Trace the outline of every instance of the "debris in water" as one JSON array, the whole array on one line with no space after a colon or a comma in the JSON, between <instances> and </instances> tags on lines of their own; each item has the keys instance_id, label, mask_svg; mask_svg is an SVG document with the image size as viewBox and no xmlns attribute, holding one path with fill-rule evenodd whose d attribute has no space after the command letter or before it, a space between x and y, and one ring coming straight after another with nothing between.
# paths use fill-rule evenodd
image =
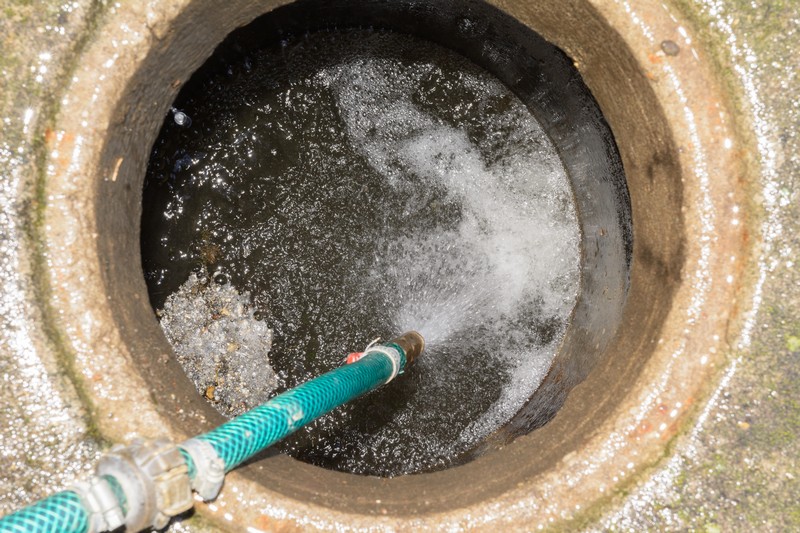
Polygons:
<instances>
[{"instance_id":1,"label":"debris in water","mask_svg":"<svg viewBox=\"0 0 800 533\"><path fill-rule=\"evenodd\" d=\"M254 318L249 293L239 294L230 284L218 285L204 269L198 274L192 273L184 284L166 300L163 310L159 312L161 326L175 351L179 362L200 393L213 404L218 411L227 416L236 416L268 400L279 385L278 377L270 364L268 355L272 344L272 332L265 323Z\"/></svg>"}]
</instances>

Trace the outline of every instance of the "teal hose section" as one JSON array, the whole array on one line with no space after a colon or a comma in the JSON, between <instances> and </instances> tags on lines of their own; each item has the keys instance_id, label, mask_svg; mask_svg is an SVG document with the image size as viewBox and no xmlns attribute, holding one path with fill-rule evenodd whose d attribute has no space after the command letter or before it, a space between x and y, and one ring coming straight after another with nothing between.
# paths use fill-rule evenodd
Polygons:
<instances>
[{"instance_id":1,"label":"teal hose section","mask_svg":"<svg viewBox=\"0 0 800 533\"><path fill-rule=\"evenodd\" d=\"M15 512L0 519L0 533L86 533L89 528L90 517L77 494L71 491L62 491Z\"/></svg>"},{"instance_id":2,"label":"teal hose section","mask_svg":"<svg viewBox=\"0 0 800 533\"><path fill-rule=\"evenodd\" d=\"M228 472L257 453L319 417L341 405L380 386L391 378L395 370L392 357L378 350L385 347L399 352L399 373L403 372L407 362L405 350L398 344L390 343L370 350L358 361L342 366L279 395L269 401L197 438L210 444L225 464L225 471ZM0 519L0 533L87 533L90 525L90 516L77 493L70 491L62 491ZM125 494L115 478L106 477L123 511L128 507ZM189 469L188 476L193 480L196 475L196 466L186 451L181 450Z\"/></svg>"},{"instance_id":3,"label":"teal hose section","mask_svg":"<svg viewBox=\"0 0 800 533\"><path fill-rule=\"evenodd\" d=\"M391 377L393 370L392 362L387 355L379 353L368 353L355 363L342 366L281 394L246 413L197 438L211 444L224 463L226 473L265 448L284 438L298 429L335 408L383 384ZM395 345L390 345L401 353L401 370L405 364L405 355L402 349Z\"/></svg>"},{"instance_id":4,"label":"teal hose section","mask_svg":"<svg viewBox=\"0 0 800 533\"><path fill-rule=\"evenodd\" d=\"M103 477L109 485L111 489L114 494L116 499L119 504L122 511L123 515L126 515L128 511L128 505L126 496L124 490L122 486L116 478L112 476L103 476Z\"/></svg>"},{"instance_id":5,"label":"teal hose section","mask_svg":"<svg viewBox=\"0 0 800 533\"><path fill-rule=\"evenodd\" d=\"M187 474L190 480L194 480L197 473L197 469L195 464L192 458L184 449L179 449L180 452L186 464L188 469Z\"/></svg>"}]
</instances>

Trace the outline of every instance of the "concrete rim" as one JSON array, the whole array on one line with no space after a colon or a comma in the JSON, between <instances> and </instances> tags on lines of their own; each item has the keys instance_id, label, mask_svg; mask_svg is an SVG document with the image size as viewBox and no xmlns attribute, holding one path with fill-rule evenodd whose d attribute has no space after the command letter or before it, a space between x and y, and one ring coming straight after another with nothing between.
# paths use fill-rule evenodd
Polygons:
<instances>
[{"instance_id":1,"label":"concrete rim","mask_svg":"<svg viewBox=\"0 0 800 533\"><path fill-rule=\"evenodd\" d=\"M638 136L629 115L667 126L653 142L672 147L651 167L621 146L631 188L636 236L633 286L675 285L666 294L664 316L642 315L635 306L626 311L625 325L636 332L637 343L629 344L621 336L610 350L617 354L635 346L640 357L608 358L571 396L548 430L520 438L502 452L510 465L538 444L560 442L553 431L563 421L583 420L589 429L523 473L522 478L476 498L463 497L464 505L428 506L418 493L399 506L380 497L380 488L334 510L329 503L297 498L262 488L238 473L228 480L222 498L200 511L238 528L356 527L363 525L403 528L441 525L483 527L545 525L584 514L664 455L667 442L692 420L716 380L719 367L738 329L739 313L736 303L749 288L745 273L752 259L745 200L749 183L725 97L718 81L677 14L664 3L647 0L630 2L594 1L536 3L503 1L495 4L564 49L576 62L620 142ZM47 260L53 325L73 357L79 383L93 403L92 414L99 431L111 441L125 440L132 435L183 437L168 419L182 413L165 413L134 365L126 338L132 334L153 335L153 331L123 331L115 300L130 298L129 313L136 314L149 306L142 279L139 291L115 293L109 280L108 238L138 227L136 203L151 143L114 145L110 154L107 133L142 125L136 135L152 141L163 116L181 84L228 32L278 4L237 1L223 7L201 0L179 2L154 2L147 6L122 4L108 12L65 93L56 125L48 135L48 168L44 186L46 202L41 238ZM162 83L133 102L121 100L145 61L153 52L173 60L162 64ZM666 219L657 201L660 180L678 180L684 227L675 234L679 212ZM136 257L138 235L115 243L122 258ZM217 13L203 28L203 45L199 47L188 21L209 20L208 13ZM665 247L650 249L651 258L641 254L641 231ZM659 50L665 38L681 44L681 54L672 58ZM604 379L619 373L635 381L606 389ZM596 36L575 30L587 26L601 30L611 45L601 47ZM652 95L652 101L645 105L625 98L626 91ZM116 215L102 220L96 216L99 204ZM159 118L144 125L136 121L143 112ZM152 357L169 359L165 344ZM359 482L341 478L338 490Z\"/></svg>"}]
</instances>

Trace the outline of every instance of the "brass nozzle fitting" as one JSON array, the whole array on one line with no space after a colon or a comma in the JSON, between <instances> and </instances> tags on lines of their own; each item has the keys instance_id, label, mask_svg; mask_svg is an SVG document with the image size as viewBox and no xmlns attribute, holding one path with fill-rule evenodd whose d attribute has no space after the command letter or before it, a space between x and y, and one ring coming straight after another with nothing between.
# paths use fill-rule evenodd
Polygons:
<instances>
[{"instance_id":1,"label":"brass nozzle fitting","mask_svg":"<svg viewBox=\"0 0 800 533\"><path fill-rule=\"evenodd\" d=\"M424 350L425 344L424 338L417 331L409 331L389 342L396 344L402 348L405 353L406 359L406 367L410 366L414 361L422 352Z\"/></svg>"}]
</instances>

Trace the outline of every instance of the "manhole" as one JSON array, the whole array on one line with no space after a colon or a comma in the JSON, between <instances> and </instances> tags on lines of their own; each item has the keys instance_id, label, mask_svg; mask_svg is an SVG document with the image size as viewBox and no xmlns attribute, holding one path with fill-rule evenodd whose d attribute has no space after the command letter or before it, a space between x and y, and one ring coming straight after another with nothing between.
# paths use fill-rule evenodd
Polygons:
<instances>
[{"instance_id":1,"label":"manhole","mask_svg":"<svg viewBox=\"0 0 800 533\"><path fill-rule=\"evenodd\" d=\"M413 328L427 338L427 356L411 375L318 421L277 447L309 463L344 471L387 476L436 470L459 464L551 419L570 388L582 380L615 331L626 292L631 240L629 201L615 144L601 113L567 56L525 27L494 14L510 31L481 40L480 50L470 44L484 19L442 11L425 24L414 23L402 10L360 10L358 18L307 1L274 11L231 35L183 88L156 142L145 185L142 247L151 300L186 372L218 411L230 417L337 365L349 348ZM551 376L547 373L564 339L576 301L579 319L573 328L593 332L581 364L565 364L577 349L566 345ZM247 316L231 319L225 302L208 299L225 291L219 283L232 285L263 323ZM497 73L497 78L464 57L419 36L455 46ZM271 345L251 337L248 324L262 332L268 326ZM418 35L398 33L374 24L384 20Z\"/></svg>"},{"instance_id":2,"label":"manhole","mask_svg":"<svg viewBox=\"0 0 800 533\"><path fill-rule=\"evenodd\" d=\"M184 373L155 318L142 271L140 240L143 187L152 150L169 109L183 105L177 94L231 32L274 10L294 30L283 35L288 50L323 26L381 35L384 28L454 53L500 81L528 109L549 138L568 177L580 231L580 292L556 353L535 395L513 417L464 453L451 461L460 465L432 472L383 478L330 470L274 452L232 474L220 499L200 511L235 529L379 527L530 527L583 516L663 456L668 442L693 416L706 395L727 339L737 327L736 293L747 286L741 274L749 257L746 211L728 217L747 194L747 171L736 157L737 139L724 95L702 52L680 36L688 31L667 3L644 0L619 4L601 0L567 2L378 2L293 3L279 12L279 2L216 2L188 1L115 6L99 24L101 29L82 57L49 137L51 162L41 196L47 200L39 236L47 254L53 331L68 353L99 433L111 440L126 440L131 434L184 436L204 430L224 418L197 389ZM237 287L236 273L217 270L220 261L207 261L194 276L226 274L226 287L253 294L253 288ZM627 181L634 234L629 272L624 189L617 152ZM192 126L180 132L199 131L201 119L188 113ZM660 45L665 39L680 44L667 55ZM606 120L616 145L600 134ZM601 129L572 123L579 116ZM264 35L280 35L276 22ZM245 57L227 59L243 68Z\"/></svg>"}]
</instances>

